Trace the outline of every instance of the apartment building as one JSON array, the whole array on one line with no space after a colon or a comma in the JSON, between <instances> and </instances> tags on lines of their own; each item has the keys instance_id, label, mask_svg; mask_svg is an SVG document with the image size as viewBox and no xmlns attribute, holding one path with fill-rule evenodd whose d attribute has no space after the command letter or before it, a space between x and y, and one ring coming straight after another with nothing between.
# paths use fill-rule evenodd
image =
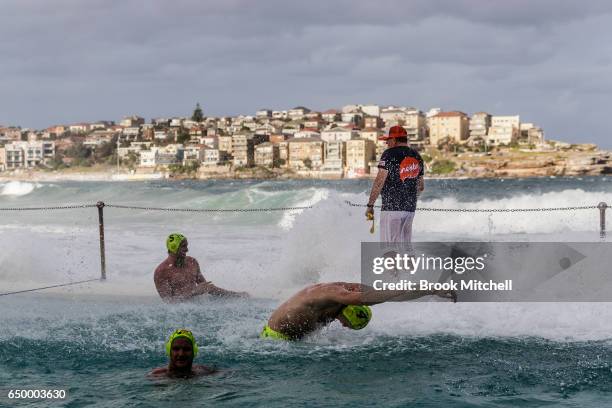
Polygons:
<instances>
[{"instance_id":1,"label":"apartment building","mask_svg":"<svg viewBox=\"0 0 612 408\"><path fill-rule=\"evenodd\" d=\"M311 112L311 110L305 107L299 106L288 111L287 115L289 118L294 120L303 118L307 113Z\"/></svg>"},{"instance_id":2,"label":"apartment building","mask_svg":"<svg viewBox=\"0 0 612 408\"><path fill-rule=\"evenodd\" d=\"M506 145L518 141L520 130L520 118L518 114L513 116L491 116L491 125L486 140L488 145L496 146L499 145Z\"/></svg>"},{"instance_id":3,"label":"apartment building","mask_svg":"<svg viewBox=\"0 0 612 408\"><path fill-rule=\"evenodd\" d=\"M485 112L478 112L473 114L469 121L469 137L471 141L486 140L491 123L491 115Z\"/></svg>"},{"instance_id":4,"label":"apartment building","mask_svg":"<svg viewBox=\"0 0 612 408\"><path fill-rule=\"evenodd\" d=\"M317 129L313 128L305 128L301 130L294 133L293 137L296 138L308 138L319 137L322 135L321 134Z\"/></svg>"},{"instance_id":5,"label":"apartment building","mask_svg":"<svg viewBox=\"0 0 612 408\"><path fill-rule=\"evenodd\" d=\"M406 111L403 116L403 126L406 130L408 134L408 139L411 141L421 141L425 139L427 133L427 129L426 120L424 113L418 110L412 110L410 111Z\"/></svg>"},{"instance_id":6,"label":"apartment building","mask_svg":"<svg viewBox=\"0 0 612 408\"><path fill-rule=\"evenodd\" d=\"M369 167L370 163L375 157L375 143L367 139L353 139L346 142L346 166L347 174L358 176L361 176L369 173Z\"/></svg>"},{"instance_id":7,"label":"apartment building","mask_svg":"<svg viewBox=\"0 0 612 408\"><path fill-rule=\"evenodd\" d=\"M268 141L268 137L261 135L257 135L244 131L232 136L233 165L237 167L249 167L254 165L254 150L255 146L263 142Z\"/></svg>"},{"instance_id":8,"label":"apartment building","mask_svg":"<svg viewBox=\"0 0 612 408\"><path fill-rule=\"evenodd\" d=\"M165 167L174 164L182 163L184 156L184 147L179 144L172 144L162 147L153 146L150 150L142 151L140 153L140 167L152 167L163 166Z\"/></svg>"},{"instance_id":9,"label":"apartment building","mask_svg":"<svg viewBox=\"0 0 612 408\"><path fill-rule=\"evenodd\" d=\"M271 118L272 116L272 110L268 109L262 109L257 111L256 112L256 118L260 119L267 118Z\"/></svg>"},{"instance_id":10,"label":"apartment building","mask_svg":"<svg viewBox=\"0 0 612 408\"><path fill-rule=\"evenodd\" d=\"M465 113L457 111L451 111L449 112L441 112L429 118L429 130L430 144L435 146L441 141L448 138L449 139L456 142L461 142L467 139L469 135L469 129L468 118Z\"/></svg>"},{"instance_id":11,"label":"apartment building","mask_svg":"<svg viewBox=\"0 0 612 408\"><path fill-rule=\"evenodd\" d=\"M224 135L219 135L218 138L218 149L221 151L227 152L229 155L233 154L233 151L232 136Z\"/></svg>"},{"instance_id":12,"label":"apartment building","mask_svg":"<svg viewBox=\"0 0 612 408\"><path fill-rule=\"evenodd\" d=\"M379 137L384 133L381 129L373 128L366 128L359 132L359 137L365 139L371 140L374 144L377 142Z\"/></svg>"},{"instance_id":13,"label":"apartment building","mask_svg":"<svg viewBox=\"0 0 612 408\"><path fill-rule=\"evenodd\" d=\"M133 116L128 116L124 117L120 122L120 125L124 127L138 127L144 124L145 122L144 118L140 117L136 115L131 115Z\"/></svg>"},{"instance_id":14,"label":"apartment building","mask_svg":"<svg viewBox=\"0 0 612 408\"><path fill-rule=\"evenodd\" d=\"M288 167L289 163L289 143L287 140L283 140L278 142L273 142L278 145L279 153L279 163L280 167Z\"/></svg>"},{"instance_id":15,"label":"apartment building","mask_svg":"<svg viewBox=\"0 0 612 408\"><path fill-rule=\"evenodd\" d=\"M338 177L341 177L343 173L345 163L346 151L346 146L345 142L339 141L330 141L324 143L324 162L321 170L328 175L334 175Z\"/></svg>"},{"instance_id":16,"label":"apartment building","mask_svg":"<svg viewBox=\"0 0 612 408\"><path fill-rule=\"evenodd\" d=\"M77 123L79 124L74 124L69 126L69 128L70 132L76 134L80 134L88 132L90 129L90 124L86 123Z\"/></svg>"},{"instance_id":17,"label":"apartment building","mask_svg":"<svg viewBox=\"0 0 612 408\"><path fill-rule=\"evenodd\" d=\"M241 133L243 134L236 134L232 136L233 161L233 165L237 167L249 167L253 165L254 161L254 144L252 139L252 135Z\"/></svg>"},{"instance_id":18,"label":"apartment building","mask_svg":"<svg viewBox=\"0 0 612 408\"><path fill-rule=\"evenodd\" d=\"M339 112L335 109L331 109L324 111L321 115L323 120L327 122L328 123L332 123L336 121L339 121L341 118L340 112Z\"/></svg>"},{"instance_id":19,"label":"apartment building","mask_svg":"<svg viewBox=\"0 0 612 408\"><path fill-rule=\"evenodd\" d=\"M31 168L47 162L47 161L55 157L55 143L52 141L34 141L30 142L20 141L6 144L4 147L3 160L4 166L7 170L19 168Z\"/></svg>"},{"instance_id":20,"label":"apartment building","mask_svg":"<svg viewBox=\"0 0 612 408\"><path fill-rule=\"evenodd\" d=\"M203 156L201 162L203 166L215 166L222 162L227 161L227 154L219 150L219 149L207 147L203 149Z\"/></svg>"},{"instance_id":21,"label":"apartment building","mask_svg":"<svg viewBox=\"0 0 612 408\"><path fill-rule=\"evenodd\" d=\"M113 131L103 130L97 130L86 136L83 145L84 145L92 149L94 149L100 146L105 143L111 143L114 137L117 136L117 133Z\"/></svg>"},{"instance_id":22,"label":"apartment building","mask_svg":"<svg viewBox=\"0 0 612 408\"><path fill-rule=\"evenodd\" d=\"M275 167L279 160L279 148L278 144L274 144L269 142L265 142L255 146L255 166L271 167Z\"/></svg>"},{"instance_id":23,"label":"apartment building","mask_svg":"<svg viewBox=\"0 0 612 408\"><path fill-rule=\"evenodd\" d=\"M183 165L186 165L194 163L199 163L203 162L204 158L204 151L206 146L201 144L193 145L185 146L184 150L183 159Z\"/></svg>"},{"instance_id":24,"label":"apartment building","mask_svg":"<svg viewBox=\"0 0 612 408\"><path fill-rule=\"evenodd\" d=\"M360 111L348 111L350 112L343 113L341 114L341 118L342 122L349 124L351 124L358 127L362 127L363 126L364 114Z\"/></svg>"},{"instance_id":25,"label":"apartment building","mask_svg":"<svg viewBox=\"0 0 612 408\"><path fill-rule=\"evenodd\" d=\"M319 170L323 163L323 141L319 138L305 138L297 139L293 138L288 141L289 149L289 167L298 170Z\"/></svg>"},{"instance_id":26,"label":"apartment building","mask_svg":"<svg viewBox=\"0 0 612 408\"><path fill-rule=\"evenodd\" d=\"M371 128L380 129L384 126L384 122L383 121L380 117L376 116L368 116L364 118L364 128Z\"/></svg>"},{"instance_id":27,"label":"apartment building","mask_svg":"<svg viewBox=\"0 0 612 408\"><path fill-rule=\"evenodd\" d=\"M323 125L323 121L319 118L314 118L312 119L308 119L304 121L304 128L314 129L318 131L319 130L321 129Z\"/></svg>"},{"instance_id":28,"label":"apartment building","mask_svg":"<svg viewBox=\"0 0 612 408\"><path fill-rule=\"evenodd\" d=\"M357 129L344 127L337 127L321 131L321 140L326 141L324 142L340 141L344 142L350 140L359 136L359 132Z\"/></svg>"}]
</instances>

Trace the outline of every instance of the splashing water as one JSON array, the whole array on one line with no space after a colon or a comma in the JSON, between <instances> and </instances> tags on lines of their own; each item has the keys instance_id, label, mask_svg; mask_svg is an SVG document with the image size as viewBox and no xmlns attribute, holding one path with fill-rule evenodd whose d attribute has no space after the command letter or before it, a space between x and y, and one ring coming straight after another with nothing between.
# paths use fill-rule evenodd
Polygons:
<instances>
[{"instance_id":1,"label":"splashing water","mask_svg":"<svg viewBox=\"0 0 612 408\"><path fill-rule=\"evenodd\" d=\"M606 406L610 390L612 309L607 303L555 304L449 304L430 300L375 306L373 323L360 332L347 331L336 324L298 344L263 342L256 335L277 304L308 283L339 280L359 281L360 241L376 241L363 217L364 208L348 207L343 201L366 202L368 181L215 182L153 183L75 183L1 185L0 207L105 202L109 203L189 208L255 208L315 205L312 210L266 213L206 214L105 210L108 282L0 298L0 380L7 388L67 387L73 407L91 404L165 406L170 403L273 406L306 405L544 406ZM95 208L68 212L0 214L0 283L3 291L95 277L99 274L97 215ZM612 188L604 177L578 181L570 179L507 181L428 181L421 207L489 208L594 205L601 201L612 202ZM451 240L465 237L501 240L598 240L598 214L596 210L567 213L468 214L419 212L414 227L416 240ZM152 281L152 271L165 257L164 238L172 231L181 231L190 238L190 254L199 260L205 276L223 288L250 291L257 299L216 302L208 299L181 305L166 305L158 299ZM163 341L179 325L192 328L202 347L201 363L218 365L223 371L218 377L155 384L144 377L151 368L164 364ZM5 191L27 191L23 194L5 194Z\"/></svg>"}]
</instances>

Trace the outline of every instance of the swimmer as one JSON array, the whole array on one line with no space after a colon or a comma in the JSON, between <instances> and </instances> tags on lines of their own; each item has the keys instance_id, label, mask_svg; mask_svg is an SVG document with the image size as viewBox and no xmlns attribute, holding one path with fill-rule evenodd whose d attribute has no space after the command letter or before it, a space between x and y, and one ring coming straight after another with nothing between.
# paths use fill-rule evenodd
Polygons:
<instances>
[{"instance_id":1,"label":"swimmer","mask_svg":"<svg viewBox=\"0 0 612 408\"><path fill-rule=\"evenodd\" d=\"M214 368L209 367L202 365L193 365L193 359L198 355L198 347L194 337L190 330L183 329L178 329L172 333L166 344L166 353L169 358L169 363L167 367L162 367L154 369L148 376L155 377L186 378L197 376L208 375L218 371Z\"/></svg>"},{"instance_id":2,"label":"swimmer","mask_svg":"<svg viewBox=\"0 0 612 408\"><path fill-rule=\"evenodd\" d=\"M247 292L235 292L220 288L205 279L202 274L197 260L186 255L188 251L188 242L185 236L177 233L174 233L169 235L166 241L166 245L168 252L168 257L156 269L154 275L154 280L156 288L161 298L166 301L171 302L183 301L188 300L196 296L206 294L225 297L248 297Z\"/></svg>"},{"instance_id":3,"label":"swimmer","mask_svg":"<svg viewBox=\"0 0 612 408\"><path fill-rule=\"evenodd\" d=\"M378 291L369 286L356 283L335 282L331 283L321 283L309 286L300 291L278 307L272 314L259 337L286 340L299 340L304 336L337 320L345 327L357 330L364 328L373 316L369 305L373 305L386 302L400 302L413 300L425 296L434 295L456 301L456 293L452 291L421 291L417 290L409 291Z\"/></svg>"}]
</instances>

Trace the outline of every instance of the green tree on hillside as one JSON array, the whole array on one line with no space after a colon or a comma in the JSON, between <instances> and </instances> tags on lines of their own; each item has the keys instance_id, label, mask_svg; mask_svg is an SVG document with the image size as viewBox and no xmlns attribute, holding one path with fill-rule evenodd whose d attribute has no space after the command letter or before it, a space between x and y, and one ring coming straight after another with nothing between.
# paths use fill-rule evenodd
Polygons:
<instances>
[{"instance_id":1,"label":"green tree on hillside","mask_svg":"<svg viewBox=\"0 0 612 408\"><path fill-rule=\"evenodd\" d=\"M194 110L191 118L193 121L200 122L204 119L203 112L199 103L200 102L198 102L195 109Z\"/></svg>"},{"instance_id":2,"label":"green tree on hillside","mask_svg":"<svg viewBox=\"0 0 612 408\"><path fill-rule=\"evenodd\" d=\"M182 127L181 127L178 132L176 139L176 142L181 144L185 144L186 142L190 140L190 135L188 130Z\"/></svg>"}]
</instances>

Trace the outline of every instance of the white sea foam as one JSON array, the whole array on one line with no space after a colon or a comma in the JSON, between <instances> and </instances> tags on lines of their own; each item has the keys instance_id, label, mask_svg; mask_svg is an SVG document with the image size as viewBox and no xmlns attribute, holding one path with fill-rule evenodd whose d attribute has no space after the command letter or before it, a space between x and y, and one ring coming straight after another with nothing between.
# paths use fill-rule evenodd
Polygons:
<instances>
[{"instance_id":1,"label":"white sea foam","mask_svg":"<svg viewBox=\"0 0 612 408\"><path fill-rule=\"evenodd\" d=\"M295 207L302 207L313 206L322 201L328 198L329 194L329 190L325 189L314 189L310 198L305 199L295 203L290 206ZM284 212L283 217L279 222L278 225L282 228L286 230L291 229L297 215L301 214L305 211L301 209L295 210L289 210Z\"/></svg>"},{"instance_id":2,"label":"white sea foam","mask_svg":"<svg viewBox=\"0 0 612 408\"><path fill-rule=\"evenodd\" d=\"M2 189L0 195L7 196L22 196L30 194L36 188L40 187L41 185L37 183L33 183L18 181L11 181L3 185L2 184Z\"/></svg>"},{"instance_id":3,"label":"white sea foam","mask_svg":"<svg viewBox=\"0 0 612 408\"><path fill-rule=\"evenodd\" d=\"M164 258L164 239L167 234L176 230L184 232L190 238L190 254L200 261L205 277L223 288L248 291L256 297L274 298L278 303L306 284L328 281L360 281L360 242L377 240L377 234L371 235L361 207L348 207L344 201L365 202L366 194L342 193L324 188L309 188L300 190L271 192L252 189L249 199L240 189L216 195L194 190L159 194L159 187L154 201L159 207L171 202L176 206L220 205L233 206L298 206L315 205L313 209L270 214L255 213L241 214L237 225L235 215L214 215L159 213L132 213L113 210L106 213L107 282L55 289L49 292L73 297L77 303L80 295L117 296L128 304L136 295L155 300L156 294L152 279L153 270ZM451 333L464 336L538 336L558 340L598 340L612 338L612 307L606 303L592 304L555 303L537 304L496 304L476 303L455 305L417 302L406 304L388 304L374 307L375 318L367 332L374 336L385 335L401 336ZM98 277L100 268L95 213L84 212L92 223L91 229L81 221L76 225L71 213L44 214L37 218L16 225L0 220L3 232L0 236L0 280L3 292ZM498 240L513 238L552 240L598 240L598 210L545 213L440 213L418 212L414 228L416 240L458 239L465 237ZM585 192L579 188L541 194L519 193L503 199L489 199L483 196L480 201L467 203L452 197L419 203L424 207L457 208L521 208L595 205L601 201L612 202L612 194L604 192ZM112 192L127 203L134 197L143 202L154 198L150 190ZM71 201L83 201L97 192L89 188L78 195L67 189ZM344 340L345 332L331 328L331 338ZM249 327L259 326L259 322L250 322Z\"/></svg>"},{"instance_id":4,"label":"white sea foam","mask_svg":"<svg viewBox=\"0 0 612 408\"><path fill-rule=\"evenodd\" d=\"M554 234L571 236L573 231L597 231L599 220L599 209L589 209L585 210L485 213L418 212L414 222L414 230L418 236L419 231L465 236L486 236L504 234ZM580 189L569 189L563 191L538 194L519 194L508 198L498 199L483 198L478 202L467 203L458 201L455 197L420 202L421 207L439 208L476 209L508 209L569 207L578 206L595 206L602 201L612 203L612 193L604 192L586 192Z\"/></svg>"}]
</instances>

